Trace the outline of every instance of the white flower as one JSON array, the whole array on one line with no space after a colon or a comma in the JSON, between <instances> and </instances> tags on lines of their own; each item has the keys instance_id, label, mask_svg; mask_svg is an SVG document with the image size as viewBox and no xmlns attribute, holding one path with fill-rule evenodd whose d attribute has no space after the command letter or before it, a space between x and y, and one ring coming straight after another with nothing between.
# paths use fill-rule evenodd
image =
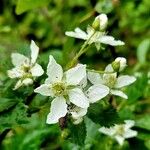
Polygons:
<instances>
[{"instance_id":1,"label":"white flower","mask_svg":"<svg viewBox=\"0 0 150 150\"><path fill-rule=\"evenodd\" d=\"M35 43L33 42L35 41L31 41L30 50L31 48L31 58L29 58L21 54L17 53L12 53L11 57L13 65L16 67L12 68L14 69L8 70L8 76L11 78L17 78L19 79L14 88L14 90L22 86L22 85L26 85L33 84L33 81L35 77L37 77L41 76L44 72L41 66L38 64L36 62L37 56L38 58L39 49Z\"/></svg>"},{"instance_id":2,"label":"white flower","mask_svg":"<svg viewBox=\"0 0 150 150\"><path fill-rule=\"evenodd\" d=\"M95 30L97 28L100 30L104 30L106 28L108 23L108 19L106 14L101 14L97 16L94 21L92 25L92 26Z\"/></svg>"},{"instance_id":3,"label":"white flower","mask_svg":"<svg viewBox=\"0 0 150 150\"><path fill-rule=\"evenodd\" d=\"M130 128L134 126L135 122L132 120L125 120L125 122L124 120L125 124L121 124L117 125L114 126L109 128L103 127L102 127L98 130L102 133L112 137L112 138L116 139L119 144L122 145L123 145L125 139L131 138L137 136L137 131L131 130Z\"/></svg>"},{"instance_id":4,"label":"white flower","mask_svg":"<svg viewBox=\"0 0 150 150\"><path fill-rule=\"evenodd\" d=\"M88 44L96 43L95 44L97 49L101 48L100 47L101 42L103 44L107 44L113 46L125 45L123 44L125 43L119 40L115 40L114 37L108 35L107 36L105 32L95 30L93 27L89 26L87 28L87 32L84 31L79 28L80 27L75 28L75 31L69 31L65 32L66 35L72 37L85 40L89 40ZM103 14L95 18L95 21L100 23L97 24L100 24L101 28L105 28L103 27L106 26L107 20L107 16Z\"/></svg>"},{"instance_id":5,"label":"white flower","mask_svg":"<svg viewBox=\"0 0 150 150\"><path fill-rule=\"evenodd\" d=\"M87 112L87 108L81 108L74 105L73 106L69 108L69 113L71 114L74 121L73 122L74 124L78 124L82 122L83 121L83 117L85 116Z\"/></svg>"},{"instance_id":6,"label":"white flower","mask_svg":"<svg viewBox=\"0 0 150 150\"><path fill-rule=\"evenodd\" d=\"M60 118L65 116L66 115L68 111L67 109L67 105L71 105L73 104L78 107L83 108L88 108L89 104L89 103L86 96L85 95L82 91L81 87L78 85L82 82L83 84L83 82L86 77L86 65L79 64L75 67L70 69L64 73L62 67L58 64L57 63L53 57L53 56L50 55L49 59L49 63L47 68L47 72L48 78L46 79L44 84L34 90L36 93L40 93L41 95L54 97L54 99L51 104L50 113L48 114L47 121L48 124L52 124L57 123Z\"/></svg>"},{"instance_id":7,"label":"white flower","mask_svg":"<svg viewBox=\"0 0 150 150\"><path fill-rule=\"evenodd\" d=\"M99 84L107 86L109 88L110 94L122 97L122 98L126 99L128 98L126 94L121 91L120 88L127 86L131 84L136 81L136 78L132 76L126 75L122 75L117 77L117 73L115 72L114 71L111 64L110 64L106 67L104 72L107 72L102 75L98 74L100 73L88 72L88 78L92 84L97 85Z\"/></svg>"}]
</instances>

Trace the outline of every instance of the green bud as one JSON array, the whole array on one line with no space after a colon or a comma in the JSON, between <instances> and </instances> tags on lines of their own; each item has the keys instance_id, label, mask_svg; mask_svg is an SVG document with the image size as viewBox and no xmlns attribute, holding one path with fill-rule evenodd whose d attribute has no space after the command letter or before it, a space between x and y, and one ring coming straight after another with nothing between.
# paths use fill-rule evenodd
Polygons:
<instances>
[{"instance_id":1,"label":"green bud","mask_svg":"<svg viewBox=\"0 0 150 150\"><path fill-rule=\"evenodd\" d=\"M115 72L119 72L120 66L120 62L113 61L111 64Z\"/></svg>"}]
</instances>

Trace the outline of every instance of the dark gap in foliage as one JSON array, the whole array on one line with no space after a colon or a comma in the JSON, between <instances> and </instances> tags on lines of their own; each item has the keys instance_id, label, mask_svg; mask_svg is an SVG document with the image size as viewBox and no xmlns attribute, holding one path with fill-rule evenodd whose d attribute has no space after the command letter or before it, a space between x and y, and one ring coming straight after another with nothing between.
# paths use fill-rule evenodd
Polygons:
<instances>
[{"instance_id":1,"label":"dark gap in foliage","mask_svg":"<svg viewBox=\"0 0 150 150\"><path fill-rule=\"evenodd\" d=\"M19 15L17 15L15 11L16 7L17 6L13 6L12 9L12 13L14 17L14 19L18 22L22 22L26 16L28 14L26 12Z\"/></svg>"}]
</instances>

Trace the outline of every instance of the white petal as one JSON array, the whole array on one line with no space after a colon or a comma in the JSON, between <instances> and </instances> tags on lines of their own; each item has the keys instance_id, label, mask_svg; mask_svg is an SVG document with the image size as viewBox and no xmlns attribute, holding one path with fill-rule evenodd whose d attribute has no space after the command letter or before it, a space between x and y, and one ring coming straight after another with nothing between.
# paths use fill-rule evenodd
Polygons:
<instances>
[{"instance_id":1,"label":"white petal","mask_svg":"<svg viewBox=\"0 0 150 150\"><path fill-rule=\"evenodd\" d=\"M112 127L108 128L104 127L101 127L101 129L100 127L98 131L106 135L113 136L115 133L116 132L114 128Z\"/></svg>"},{"instance_id":2,"label":"white petal","mask_svg":"<svg viewBox=\"0 0 150 150\"><path fill-rule=\"evenodd\" d=\"M123 75L119 77L118 76L115 86L115 88L120 88L131 84L136 81L136 78L133 76Z\"/></svg>"},{"instance_id":3,"label":"white petal","mask_svg":"<svg viewBox=\"0 0 150 150\"><path fill-rule=\"evenodd\" d=\"M126 44L124 42L119 40L115 40L114 37L105 35L103 36L102 36L98 39L96 40L100 42L100 43L107 44L113 46L118 46Z\"/></svg>"},{"instance_id":4,"label":"white petal","mask_svg":"<svg viewBox=\"0 0 150 150\"><path fill-rule=\"evenodd\" d=\"M36 63L31 69L32 76L37 76L37 77L42 75L44 72L44 71L40 65Z\"/></svg>"},{"instance_id":5,"label":"white petal","mask_svg":"<svg viewBox=\"0 0 150 150\"><path fill-rule=\"evenodd\" d=\"M87 31L89 38L95 31L95 29L89 25L88 24Z\"/></svg>"},{"instance_id":6,"label":"white petal","mask_svg":"<svg viewBox=\"0 0 150 150\"><path fill-rule=\"evenodd\" d=\"M51 104L50 112L47 117L47 121L45 121L49 124L54 124L58 122L60 118L65 116L67 113L67 107L66 100L62 97L58 97L54 99Z\"/></svg>"},{"instance_id":7,"label":"white petal","mask_svg":"<svg viewBox=\"0 0 150 150\"><path fill-rule=\"evenodd\" d=\"M30 46L31 52L31 63L34 64L35 63L39 53L39 48L32 39Z\"/></svg>"},{"instance_id":8,"label":"white petal","mask_svg":"<svg viewBox=\"0 0 150 150\"><path fill-rule=\"evenodd\" d=\"M54 95L51 88L51 85L43 84L42 85L34 90L35 93L38 93L45 96L52 96L53 98Z\"/></svg>"},{"instance_id":9,"label":"white petal","mask_svg":"<svg viewBox=\"0 0 150 150\"><path fill-rule=\"evenodd\" d=\"M51 54L49 57L49 63L47 67L47 74L49 77L49 82L53 83L56 82L60 82L61 81L63 76L63 72L62 68L55 60Z\"/></svg>"},{"instance_id":10,"label":"white petal","mask_svg":"<svg viewBox=\"0 0 150 150\"><path fill-rule=\"evenodd\" d=\"M77 119L82 117L86 115L87 111L87 108L79 108L78 106L77 110L72 111L70 112L72 116L73 119Z\"/></svg>"},{"instance_id":11,"label":"white petal","mask_svg":"<svg viewBox=\"0 0 150 150\"><path fill-rule=\"evenodd\" d=\"M79 85L81 88L85 88L87 85L87 77L83 78L80 82Z\"/></svg>"},{"instance_id":12,"label":"white petal","mask_svg":"<svg viewBox=\"0 0 150 150\"><path fill-rule=\"evenodd\" d=\"M14 68L10 70L7 71L8 76L11 78L18 78L22 77L24 72L18 67Z\"/></svg>"},{"instance_id":13,"label":"white petal","mask_svg":"<svg viewBox=\"0 0 150 150\"><path fill-rule=\"evenodd\" d=\"M79 124L83 121L83 117L79 118L78 118L73 121L74 126L75 125Z\"/></svg>"},{"instance_id":14,"label":"white petal","mask_svg":"<svg viewBox=\"0 0 150 150\"><path fill-rule=\"evenodd\" d=\"M23 84L21 80L18 80L18 81L13 89L14 90L15 90L21 87Z\"/></svg>"},{"instance_id":15,"label":"white petal","mask_svg":"<svg viewBox=\"0 0 150 150\"><path fill-rule=\"evenodd\" d=\"M90 72L89 71L87 75L89 80L92 84L103 84L103 81L99 73Z\"/></svg>"},{"instance_id":16,"label":"white petal","mask_svg":"<svg viewBox=\"0 0 150 150\"><path fill-rule=\"evenodd\" d=\"M125 99L128 99L128 96L121 91L119 90L112 90L109 92L113 95L119 96Z\"/></svg>"},{"instance_id":17,"label":"white petal","mask_svg":"<svg viewBox=\"0 0 150 150\"><path fill-rule=\"evenodd\" d=\"M125 122L125 129L128 129L134 126L135 125L135 121L133 120L127 120L123 121Z\"/></svg>"},{"instance_id":18,"label":"white petal","mask_svg":"<svg viewBox=\"0 0 150 150\"><path fill-rule=\"evenodd\" d=\"M71 90L70 89L68 94L69 98L70 102L71 102L75 105L82 108L86 108L89 107L89 103L87 98L84 94L81 89L77 88L75 88Z\"/></svg>"},{"instance_id":19,"label":"white petal","mask_svg":"<svg viewBox=\"0 0 150 150\"><path fill-rule=\"evenodd\" d=\"M123 145L125 139L121 136L117 135L116 134L115 138L120 145Z\"/></svg>"},{"instance_id":20,"label":"white petal","mask_svg":"<svg viewBox=\"0 0 150 150\"><path fill-rule=\"evenodd\" d=\"M13 65L15 66L19 66L25 63L25 62L28 63L29 63L29 58L28 58L25 56L21 54L17 53L12 53L11 57Z\"/></svg>"},{"instance_id":21,"label":"white petal","mask_svg":"<svg viewBox=\"0 0 150 150\"><path fill-rule=\"evenodd\" d=\"M72 68L65 72L66 78L66 83L69 85L78 85L86 76L86 65L78 64L76 67Z\"/></svg>"},{"instance_id":22,"label":"white petal","mask_svg":"<svg viewBox=\"0 0 150 150\"><path fill-rule=\"evenodd\" d=\"M29 85L33 84L33 80L30 78L25 78L22 82L23 84L27 86L28 85Z\"/></svg>"},{"instance_id":23,"label":"white petal","mask_svg":"<svg viewBox=\"0 0 150 150\"><path fill-rule=\"evenodd\" d=\"M76 32L70 31L65 32L65 35L72 37L73 37L86 40L87 38L87 34L82 30L80 28L76 28L75 31Z\"/></svg>"},{"instance_id":24,"label":"white petal","mask_svg":"<svg viewBox=\"0 0 150 150\"><path fill-rule=\"evenodd\" d=\"M108 87L104 85L98 84L96 86L96 84L92 86L88 89L87 93L87 97L88 95L89 101L90 103L94 103L94 102L98 101L103 98L109 94L109 88Z\"/></svg>"},{"instance_id":25,"label":"white petal","mask_svg":"<svg viewBox=\"0 0 150 150\"><path fill-rule=\"evenodd\" d=\"M131 138L137 136L137 131L136 131L129 129L124 133L124 138Z\"/></svg>"},{"instance_id":26,"label":"white petal","mask_svg":"<svg viewBox=\"0 0 150 150\"><path fill-rule=\"evenodd\" d=\"M105 69L105 72L114 72L114 70L111 64L108 64Z\"/></svg>"}]
</instances>

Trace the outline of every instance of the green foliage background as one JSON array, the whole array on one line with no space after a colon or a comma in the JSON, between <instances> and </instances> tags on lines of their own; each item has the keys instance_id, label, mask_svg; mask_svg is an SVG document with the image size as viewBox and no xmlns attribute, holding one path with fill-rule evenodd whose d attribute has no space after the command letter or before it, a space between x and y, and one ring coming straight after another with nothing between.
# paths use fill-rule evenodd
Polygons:
<instances>
[{"instance_id":1,"label":"green foliage background","mask_svg":"<svg viewBox=\"0 0 150 150\"><path fill-rule=\"evenodd\" d=\"M0 3L0 144L0 149L9 150L55 150L59 149L68 150L120 150L150 150L150 84L148 84L148 78L147 74L150 69L150 10L150 0L144 0L61 0L1 0ZM45 70L48 62L48 57L51 53L59 63L64 66L72 59L83 43L83 41L64 36L65 31L72 30L77 26L85 29L88 24L91 24L94 18L98 13L107 13L109 20L108 29L108 33L116 38L125 42L125 46L117 47L104 46L104 49L97 51L94 46L89 49L87 53L80 58L80 62L85 63L90 67L97 69L102 69L109 63L114 60L117 56L121 56L127 58L129 66L126 72L130 74L138 75L137 82L125 90L129 98L127 101L117 98L117 111L112 108L106 108L101 101L98 106L92 106L88 112L91 112L81 125L77 126L69 125L70 131L67 130L61 131L58 125L48 125L44 122L49 111L51 99L38 95L32 93L34 86L36 87L43 82L44 77L38 79L33 87L24 87L17 91L12 90L14 82L7 77L6 71L12 67L10 56L12 52L18 52L27 55L30 53L29 48L30 40L33 39L40 48L40 55L38 60L42 65ZM98 128L103 125L111 125L124 119L132 119L136 121L136 126L133 128L139 132L138 137L127 140L122 148L114 141L108 137L99 133Z\"/></svg>"}]
</instances>

